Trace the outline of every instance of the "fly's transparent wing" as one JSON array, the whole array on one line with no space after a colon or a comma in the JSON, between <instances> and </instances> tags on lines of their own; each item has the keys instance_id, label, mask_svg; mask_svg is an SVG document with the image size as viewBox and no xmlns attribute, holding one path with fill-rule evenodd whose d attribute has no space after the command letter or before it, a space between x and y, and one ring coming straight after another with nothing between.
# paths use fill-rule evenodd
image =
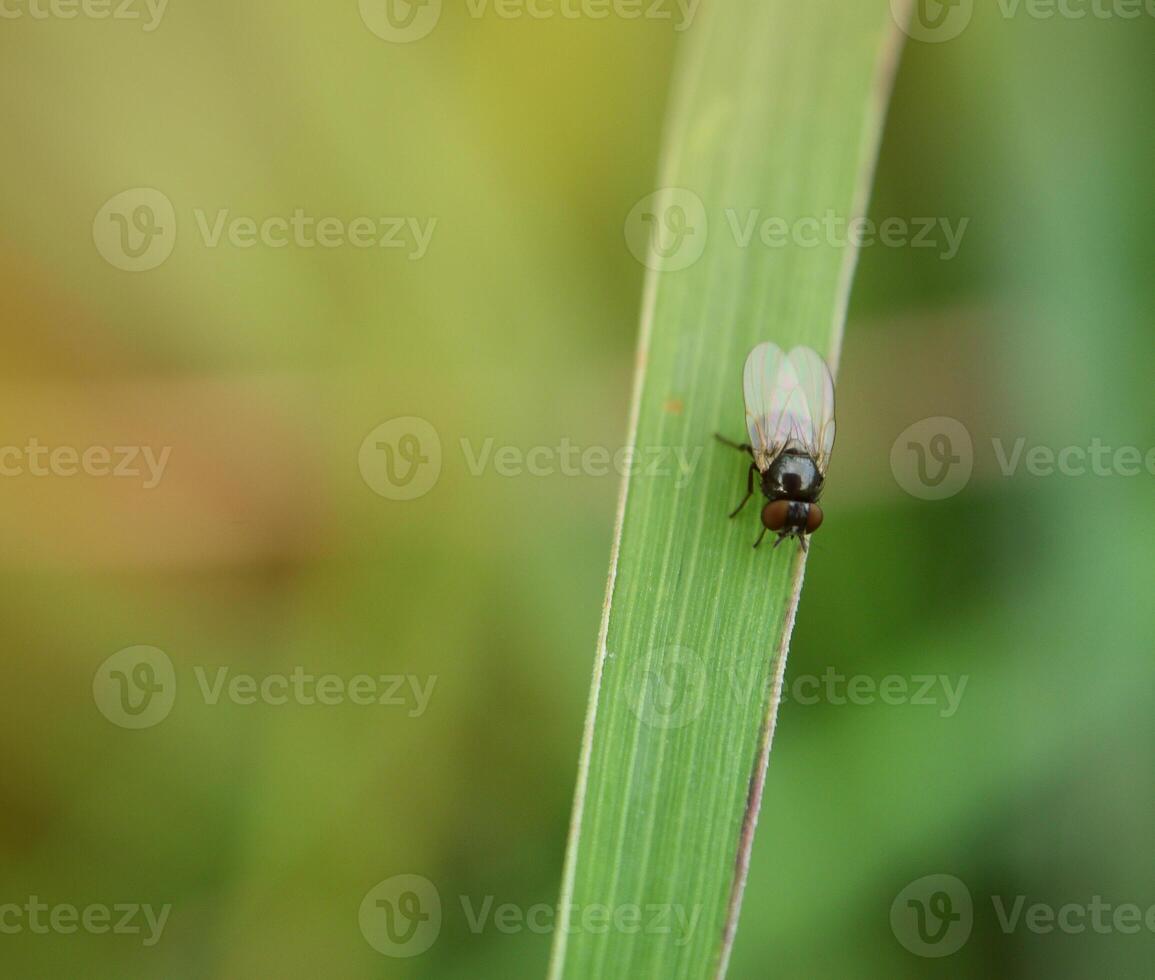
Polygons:
<instances>
[{"instance_id":1,"label":"fly's transparent wing","mask_svg":"<svg viewBox=\"0 0 1155 980\"><path fill-rule=\"evenodd\" d=\"M791 396L791 406L797 401L806 403L805 413L798 412L798 429L792 436L803 450L813 457L820 473L825 474L833 447L836 432L834 382L828 365L819 353L808 347L800 346L792 349L787 356L797 384L796 395Z\"/></svg>"},{"instance_id":2,"label":"fly's transparent wing","mask_svg":"<svg viewBox=\"0 0 1155 980\"><path fill-rule=\"evenodd\" d=\"M825 361L809 347L796 347L787 355L775 344L766 342L754 348L747 359L744 371L744 392L748 430L756 465L763 471L787 447L811 454L822 474L826 470L835 435L833 381Z\"/></svg>"},{"instance_id":3,"label":"fly's transparent wing","mask_svg":"<svg viewBox=\"0 0 1155 980\"><path fill-rule=\"evenodd\" d=\"M783 351L773 342L765 342L755 347L747 357L743 375L743 389L748 432L755 462L759 470L764 470L784 448L787 436L783 424L784 413L791 393L797 386L793 368Z\"/></svg>"}]
</instances>

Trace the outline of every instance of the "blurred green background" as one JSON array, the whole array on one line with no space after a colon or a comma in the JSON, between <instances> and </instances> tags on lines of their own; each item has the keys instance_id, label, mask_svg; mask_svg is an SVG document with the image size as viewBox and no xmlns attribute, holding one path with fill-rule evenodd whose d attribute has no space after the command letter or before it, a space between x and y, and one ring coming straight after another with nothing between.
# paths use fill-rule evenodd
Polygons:
<instances>
[{"instance_id":1,"label":"blurred green background","mask_svg":"<svg viewBox=\"0 0 1155 980\"><path fill-rule=\"evenodd\" d=\"M0 389L0 447L167 447L162 478L34 472L20 452L0 456L4 766L0 767L0 905L171 906L156 942L143 932L31 927L28 911L0 912L0 962L11 977L517 977L543 975L551 937L527 911L556 901L618 488L617 475L474 475L469 456L483 447L620 447L625 432L643 269L625 247L623 220L653 187L680 18L505 17L448 2L428 36L396 44L372 5L182 3L103 20L13 1L0 27L0 126L7 139L0 202L0 304L5 330ZM1004 475L991 445L1155 447L1152 257L1155 17L1008 17L983 5L950 43L909 42L897 81L870 215L970 219L958 255L877 245L862 252L841 366L838 443L787 672L792 677L946 677L963 694L952 712L943 702L784 704L731 976L1149 976L1155 931L1002 929L995 905L1155 904L1154 475ZM427 249L209 243L223 209L230 217L409 218L431 232ZM895 480L890 448L906 427L934 415L958 418L974 440L974 474L961 492L942 502L915 499ZM956 876L974 900L973 933L949 958L915 956L891 925L891 905L909 884L934 873ZM399 873L427 878L441 902L441 926L428 950L405 959L379 953L358 911L373 887ZM359 455L367 435L398 416L425 419L440 438L441 476L418 500L389 499ZM222 667L227 675L336 675L346 694L329 705L205 695ZM142 186L171 201L174 219L158 237L130 195L125 227L172 254L139 272L105 202ZM158 683L164 717L117 714L135 683ZM354 704L347 685L359 675L398 704ZM147 645L145 674L117 651ZM511 905L510 920L470 916Z\"/></svg>"}]
</instances>

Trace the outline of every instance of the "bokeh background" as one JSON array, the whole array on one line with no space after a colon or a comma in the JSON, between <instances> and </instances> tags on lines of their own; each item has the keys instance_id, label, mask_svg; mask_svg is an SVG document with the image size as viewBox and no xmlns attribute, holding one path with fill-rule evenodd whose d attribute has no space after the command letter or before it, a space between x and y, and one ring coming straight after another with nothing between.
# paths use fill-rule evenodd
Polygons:
<instances>
[{"instance_id":1,"label":"bokeh background","mask_svg":"<svg viewBox=\"0 0 1155 980\"><path fill-rule=\"evenodd\" d=\"M5 929L0 938L6 977L515 977L543 975L551 936L524 924L526 910L556 901L618 488L616 476L473 474L466 449L622 445L644 268L626 250L622 221L654 184L679 20L504 17L448 2L430 33L406 44L384 38L373 4L173 2L135 17L66 16L14 2L0 27L0 129L6 137L0 203L0 446L168 448L162 478L31 472L27 455L9 454L0 487L0 618L4 763L0 768L0 903L171 905L161 936ZM1155 905L1154 475L1004 475L991 445L1155 447L1152 257L1155 16L1040 19L982 5L950 42L907 44L882 151L871 217L970 219L957 257L932 249L868 247L861 259L840 371L840 439L787 672L792 676L945 677L963 693L957 705L902 703L787 702L782 711L732 976L1149 976L1155 931L1001 929L994 905ZM407 217L432 230L427 249L210 244L198 225L228 216ZM959 419L973 440L973 475L958 494L938 502L912 497L891 470L891 446L907 426L936 415ZM915 956L891 926L891 905L907 886L932 873L956 876L974 901L973 932L949 958ZM397 873L427 878L442 901L441 926L429 950L407 959L381 955L359 924L362 898ZM246 703L201 692L223 668L227 677L307 674L404 678L399 705ZM380 470L358 464L364 439L398 416L425 419L440 439L440 478L415 500L382 497ZM117 696L150 678L167 713L136 729ZM161 192L173 215L127 207L110 219L105 203L137 187ZM171 255L135 273L116 220ZM469 920L485 903L519 909L521 926ZM137 674L133 656L174 671Z\"/></svg>"}]
</instances>

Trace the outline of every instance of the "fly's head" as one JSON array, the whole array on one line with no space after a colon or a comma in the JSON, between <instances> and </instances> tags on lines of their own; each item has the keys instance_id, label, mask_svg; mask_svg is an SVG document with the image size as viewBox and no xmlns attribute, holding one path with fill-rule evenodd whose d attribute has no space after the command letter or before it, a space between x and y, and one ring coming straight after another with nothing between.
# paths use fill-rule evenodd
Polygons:
<instances>
[{"instance_id":1,"label":"fly's head","mask_svg":"<svg viewBox=\"0 0 1155 980\"><path fill-rule=\"evenodd\" d=\"M761 516L762 522L767 531L775 532L779 535L774 547L787 537L797 537L801 541L820 527L823 521L823 512L817 503L779 499L767 503L763 508Z\"/></svg>"}]
</instances>

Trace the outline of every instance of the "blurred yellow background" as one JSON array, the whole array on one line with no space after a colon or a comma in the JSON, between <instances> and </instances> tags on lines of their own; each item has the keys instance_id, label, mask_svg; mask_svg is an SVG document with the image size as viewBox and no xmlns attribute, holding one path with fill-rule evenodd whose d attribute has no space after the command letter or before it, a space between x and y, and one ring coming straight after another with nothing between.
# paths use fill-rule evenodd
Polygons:
<instances>
[{"instance_id":1,"label":"blurred yellow background","mask_svg":"<svg viewBox=\"0 0 1155 980\"><path fill-rule=\"evenodd\" d=\"M624 438L643 272L626 247L622 222L654 185L667 92L687 9L666 3L670 18L504 16L489 6L446 3L424 35L402 40L381 4L130 4L108 18L58 3L10 0L0 31L0 126L6 137L0 219L0 498L4 764L0 769L0 907L0 960L8 977L540 977L551 938L526 912L556 900L618 487L616 473L504 475L478 453L562 446L619 448ZM1152 904L1154 474L1003 474L997 445L1154 447L1152 17L1035 17L982 8L950 43L909 42L891 108L871 217L968 219L958 252L878 245L863 250L841 364L839 438L787 677L948 678L958 703L788 703L783 707L731 976L1141 976L1150 969L1155 930L1003 930L993 902ZM890 927L891 904L908 884L930 874L956 875L974 898L974 934L949 960L914 956ZM957 496L932 502L906 492L890 461L897 436L920 419L958 418L974 442L974 475ZM434 884L442 918L431 948L407 959L381 955L358 912L375 885L403 873ZM385 497L372 434L395 418L420 418L437 436L440 476L415 500ZM138 931L31 925L36 899L50 907L139 905ZM158 934L143 908L170 909ZM504 926L480 907L516 909Z\"/></svg>"}]
</instances>

